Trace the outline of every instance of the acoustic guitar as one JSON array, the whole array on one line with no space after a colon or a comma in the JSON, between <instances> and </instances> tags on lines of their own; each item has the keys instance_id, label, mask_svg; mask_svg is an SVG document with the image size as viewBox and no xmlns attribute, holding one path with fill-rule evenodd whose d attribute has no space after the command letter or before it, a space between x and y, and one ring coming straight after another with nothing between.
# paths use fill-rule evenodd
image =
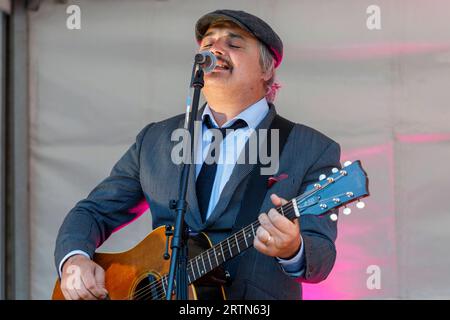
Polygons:
<instances>
[{"instance_id":1,"label":"acoustic guitar","mask_svg":"<svg viewBox=\"0 0 450 320\"><path fill-rule=\"evenodd\" d=\"M166 255L171 253L167 245L166 227L162 226L152 231L148 236L133 248L127 251L118 253L95 253L93 260L105 270L105 286L109 293L109 299L120 300L162 300L166 298L170 260L162 258ZM368 196L368 178L359 161L352 162L347 161L341 170L334 168L330 176L321 175L318 181L308 186L303 194L275 209L290 220L296 219L303 215L312 215L323 216L331 209L341 207L358 200L357 207L362 209L365 205L360 199ZM260 224L257 220L214 246L205 233L200 233L189 238L188 243L189 260L187 266L187 274L189 285L189 299L226 299L224 289L220 286L201 286L201 279L215 271L225 262L233 258L252 246L256 231ZM60 281L57 279L51 299L64 299L60 286ZM336 221L338 216L334 213L326 217ZM346 207L343 212L348 215L350 208Z\"/></svg>"}]
</instances>

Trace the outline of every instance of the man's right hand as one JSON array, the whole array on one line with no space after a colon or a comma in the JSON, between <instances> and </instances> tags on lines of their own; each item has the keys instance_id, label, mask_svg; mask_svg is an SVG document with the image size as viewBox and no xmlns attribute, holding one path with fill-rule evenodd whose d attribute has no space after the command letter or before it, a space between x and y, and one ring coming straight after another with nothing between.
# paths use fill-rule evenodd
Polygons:
<instances>
[{"instance_id":1,"label":"man's right hand","mask_svg":"<svg viewBox=\"0 0 450 320\"><path fill-rule=\"evenodd\" d=\"M105 273L103 268L85 256L76 254L78 255L71 256L64 264L62 269L61 288L65 298L68 300L88 300L107 299L108 293L105 287Z\"/></svg>"}]
</instances>

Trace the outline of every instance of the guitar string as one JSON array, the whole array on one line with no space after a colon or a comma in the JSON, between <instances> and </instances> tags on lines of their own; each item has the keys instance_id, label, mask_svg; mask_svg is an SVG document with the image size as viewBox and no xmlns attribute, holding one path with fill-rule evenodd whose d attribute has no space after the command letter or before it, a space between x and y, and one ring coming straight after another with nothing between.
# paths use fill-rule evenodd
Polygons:
<instances>
[{"instance_id":1,"label":"guitar string","mask_svg":"<svg viewBox=\"0 0 450 320\"><path fill-rule=\"evenodd\" d=\"M162 283L168 275L164 276L143 288L141 288L145 290L140 290L138 294L135 293L134 298L139 298L153 290L165 291ZM244 231L247 234L252 230L252 224L254 229L255 224L259 226L259 222L255 223L255 222L243 228L239 233L237 244L240 248L245 242L245 239L243 235ZM190 265L192 272L195 276L193 261L201 256L205 257L206 256L210 258L212 253L213 249L220 245L216 245L216 246L205 251L189 261L188 265ZM230 239L236 237L233 235L226 239L221 242L222 243ZM198 268L199 279L203 276ZM224 262L229 258L223 256ZM231 252L230 258L236 254ZM165 292L162 293L165 295ZM248 246L249 247L252 245Z\"/></svg>"},{"instance_id":2,"label":"guitar string","mask_svg":"<svg viewBox=\"0 0 450 320\"><path fill-rule=\"evenodd\" d=\"M163 284L164 280L167 284L167 275L164 275L163 277L155 281L155 285L151 288L143 288L144 290L134 297L130 297L136 299L145 298L145 296L153 290L155 290L157 295L154 297L157 300L161 299L164 300L166 299L166 292ZM244 241L247 247L244 250L252 246L252 244L248 245L246 240L242 241L244 235L240 236L236 236L239 237L237 244L240 248ZM211 257L210 252L213 249L211 248L198 255L204 255L209 256L208 259L212 258ZM192 271L194 267L192 260L194 259L198 259L198 256L189 261ZM251 225L241 230L250 229ZM243 230L239 232L245 234ZM292 214L292 211L287 213ZM257 225L257 222L252 224ZM333 198L327 198L328 200ZM210 265L212 269L212 264L210 264ZM282 212L279 213L282 214ZM246 230L249 231L251 230Z\"/></svg>"},{"instance_id":3,"label":"guitar string","mask_svg":"<svg viewBox=\"0 0 450 320\"><path fill-rule=\"evenodd\" d=\"M167 276L167 274L159 279L154 281L148 285L136 291L133 295L127 298L135 298L137 299L150 292L157 289L163 291L162 295L165 296L165 291L163 282ZM332 181L328 181L319 189L314 188L310 190L304 194L299 196L295 198L297 204L304 201L318 191L324 188L335 181L341 178L343 175L341 174ZM221 242L222 243L234 237L239 238L236 243L237 243L238 247L245 242L247 246L245 235L245 233L250 230L243 231L248 228L255 227L255 224L259 224L258 220L237 232L237 236L233 235L229 237ZM188 264L190 264L192 272L195 276L193 263L194 259L198 259L199 256L203 257L205 254L209 260L211 258L210 253L216 246L205 251L194 258L189 260ZM291 200L287 203L275 209L278 211L278 212L286 216L286 214L284 214L284 210L288 211L288 214L292 212L293 204ZM157 299L161 298L161 294L160 295Z\"/></svg>"},{"instance_id":4,"label":"guitar string","mask_svg":"<svg viewBox=\"0 0 450 320\"><path fill-rule=\"evenodd\" d=\"M145 292L140 292L139 296L134 298L138 299L143 298L149 293L153 290L155 290L156 295L154 296L157 300L162 299L164 300L166 296L166 292L161 285L165 280L167 284L167 275L166 275L156 281L159 283L150 290L145 290ZM243 234L248 234L251 229L251 225L249 225L243 229L241 229L246 231L239 231L238 233L243 235L238 236L238 241L237 243L240 248L244 243L247 244ZM293 213L292 206L286 206L286 214ZM212 247L201 254L201 255L205 254L206 255L210 255L210 251L212 251ZM251 223L255 226L259 226L259 221L255 221L257 222ZM247 246L248 248L252 246L253 242ZM233 252L233 257L235 254ZM192 262L191 264L193 269ZM253 233L251 233L254 237ZM282 212L279 213L282 214Z\"/></svg>"},{"instance_id":5,"label":"guitar string","mask_svg":"<svg viewBox=\"0 0 450 320\"><path fill-rule=\"evenodd\" d=\"M163 281L167 279L167 274L159 279L144 287L137 291L131 296L127 297L138 299L154 290L156 290L160 292L158 299L166 295L164 286ZM244 234L249 232L253 228L259 226L259 220L247 226L240 231L237 232L239 238L237 242L239 247L245 242ZM286 211L285 215L293 213L293 205L292 201L290 201L282 206L275 209L281 214ZM198 259L198 257L206 255L210 257L210 252L216 246L205 251L196 257L190 260L188 264L190 264L192 272L195 276L193 263L194 259ZM298 202L303 201L308 197L315 193L318 189L313 189L307 193L294 199ZM235 237L234 234L221 242L222 243L226 241ZM283 207L283 211L281 211L281 207ZM199 275L201 274L199 271Z\"/></svg>"},{"instance_id":6,"label":"guitar string","mask_svg":"<svg viewBox=\"0 0 450 320\"><path fill-rule=\"evenodd\" d=\"M167 276L166 275L135 292L131 298L140 298L144 295L156 289L164 291L163 282ZM256 221L237 232L237 236L233 235L226 239L221 242L222 243L228 239L237 238L237 242L233 240L238 245L236 246L241 247L244 243L247 245L246 236L252 229L252 224L254 228L259 226L259 221ZM214 250L216 250L219 245L216 245L200 254L196 257L191 259L187 264L190 265L192 272L195 276L193 263L194 259L199 259L198 257L202 256L207 258L209 260L212 255ZM283 211L286 211L285 215L293 212L292 208L293 208L292 202L283 206ZM280 214L284 213L279 211L281 211L281 206L276 209ZM251 244L247 246L247 247L251 247ZM225 258L224 263L227 259L229 258ZM198 272L199 276L202 273ZM210 264L210 265L212 269L212 264ZM233 256L235 255L233 252Z\"/></svg>"},{"instance_id":7,"label":"guitar string","mask_svg":"<svg viewBox=\"0 0 450 320\"><path fill-rule=\"evenodd\" d=\"M137 299L142 298L153 290L155 290L157 295L155 298L158 299L165 298L166 292L163 284L164 280L167 284L167 275L164 276L150 284L139 290L135 294L128 298L133 298ZM255 222L247 226L235 234L239 234L239 236L232 235L228 239L230 239L236 237L238 238L237 244L240 248L244 243L247 245L247 242L244 235L249 233L252 228L259 226L259 221L255 221ZM195 276L193 263L194 259L199 259L200 256L206 256L209 260L211 257L211 252L216 249L217 245L216 246L205 251L189 261L192 272ZM286 210L285 216L288 216L294 213L292 202L283 205L283 212L281 212L281 206L275 209L281 214ZM314 205L314 203L307 206L301 206L301 208L308 207ZM202 273L198 272L199 276ZM226 241L227 239L225 239L222 243ZM246 247L250 247L252 243L251 244ZM212 264L210 264L210 265L212 269ZM225 258L226 260L230 258Z\"/></svg>"},{"instance_id":8,"label":"guitar string","mask_svg":"<svg viewBox=\"0 0 450 320\"><path fill-rule=\"evenodd\" d=\"M166 296L165 290L163 282L166 280L167 284L167 274L159 279L135 292L130 298L140 299L152 291L156 291L157 295L156 298L159 299ZM238 236L233 235L229 237L221 242L222 243L229 239L236 237L238 238L237 245L240 248L244 243L247 245L245 234L248 234L252 228L259 226L259 221L256 221L237 232ZM277 208L276 208L279 213L288 216L294 212L293 207L292 200L286 204ZM211 252L216 249L216 246L205 251L196 257L190 260L189 262L192 272L195 276L193 261L201 256L203 260L205 256L209 259L211 258ZM283 207L283 211L281 211L281 207ZM199 276L202 272L198 272ZM229 258L225 258L226 261ZM300 200L296 198L297 201ZM283 212L286 211L286 213Z\"/></svg>"},{"instance_id":9,"label":"guitar string","mask_svg":"<svg viewBox=\"0 0 450 320\"><path fill-rule=\"evenodd\" d=\"M163 282L167 276L167 274L159 279L154 281L154 282L139 290L133 296L128 298L134 298L138 299L145 295L153 290L157 290L165 296L165 289L163 286ZM197 257L203 256L203 257L207 256L211 257L211 253L215 247L216 251L219 245L217 245L205 251L194 258L190 259L188 263L195 277L194 264L194 260L199 258ZM237 233L242 233L243 231L248 234L252 227L251 225L253 224L253 228L255 223L252 223L240 231ZM242 235L237 236L238 240L238 245L241 246L246 241ZM199 268L198 271L199 277L198 279L202 277ZM220 242L222 243L226 241L232 237L230 237ZM224 262L229 258L223 256ZM236 254L232 254L233 256Z\"/></svg>"}]
</instances>

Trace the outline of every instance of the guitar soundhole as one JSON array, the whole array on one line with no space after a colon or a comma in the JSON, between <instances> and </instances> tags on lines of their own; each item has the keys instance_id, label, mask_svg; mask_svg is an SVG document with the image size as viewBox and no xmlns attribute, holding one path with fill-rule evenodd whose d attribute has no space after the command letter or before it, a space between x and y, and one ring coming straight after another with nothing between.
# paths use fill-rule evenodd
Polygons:
<instances>
[{"instance_id":1,"label":"guitar soundhole","mask_svg":"<svg viewBox=\"0 0 450 320\"><path fill-rule=\"evenodd\" d=\"M138 282L133 292L133 300L160 300L164 299L164 292L160 281L156 281L160 278L150 273L148 275Z\"/></svg>"}]
</instances>

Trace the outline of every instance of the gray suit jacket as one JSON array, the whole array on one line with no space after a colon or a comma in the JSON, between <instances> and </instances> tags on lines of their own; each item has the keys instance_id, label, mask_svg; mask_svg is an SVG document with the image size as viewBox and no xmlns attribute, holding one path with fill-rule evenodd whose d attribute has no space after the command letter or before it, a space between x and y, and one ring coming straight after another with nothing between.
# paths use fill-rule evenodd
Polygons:
<instances>
[{"instance_id":1,"label":"gray suit jacket","mask_svg":"<svg viewBox=\"0 0 450 320\"><path fill-rule=\"evenodd\" d=\"M154 227L173 223L175 216L173 211L168 208L169 200L177 198L179 177L182 169L171 161L171 151L176 142L171 142L171 135L174 130L183 126L184 114L163 121L149 124L138 134L136 141L115 165L110 175L91 191L87 198L79 201L66 217L61 227L56 241L55 260L57 268L62 258L72 250L83 250L93 257L94 252L111 234L116 228L128 223L136 216L129 211L144 199L148 202L152 213ZM332 269L336 258L335 241L337 234L336 223L320 217L305 215L300 218L300 225L304 248L306 270L302 276L296 279L285 274L276 259L259 253L253 247L242 253L232 285L226 288L227 298L232 299L301 299L301 282L317 283L325 279ZM285 199L290 199L302 193L307 185L317 180L321 173L328 175L332 167L340 167L340 148L338 144L318 131L297 123L290 133L280 158L279 172L288 174L288 178L273 185L266 194L260 212L267 212L272 206L269 196L274 192ZM195 170L193 165L190 175L187 199L189 206L185 219L190 228L195 231L205 231L215 244L229 235L239 210L252 164L237 164L229 180L222 191L221 196L209 219L203 223L199 212L195 184ZM271 105L268 115L263 119L258 128L268 128L276 113L275 107Z\"/></svg>"}]
</instances>

